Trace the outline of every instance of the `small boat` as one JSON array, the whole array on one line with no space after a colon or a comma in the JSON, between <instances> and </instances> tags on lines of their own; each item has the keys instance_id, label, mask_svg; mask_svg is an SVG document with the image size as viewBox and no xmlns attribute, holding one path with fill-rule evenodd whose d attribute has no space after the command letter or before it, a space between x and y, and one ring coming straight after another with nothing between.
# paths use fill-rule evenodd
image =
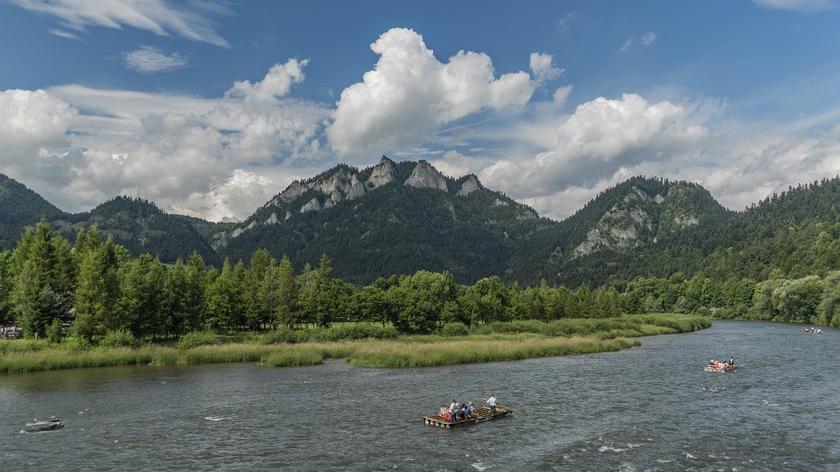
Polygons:
<instances>
[{"instance_id":1,"label":"small boat","mask_svg":"<svg viewBox=\"0 0 840 472\"><path fill-rule=\"evenodd\" d=\"M50 431L58 429L63 427L64 425L63 421L59 419L54 419L50 420L44 421L39 421L25 424L25 432L39 432Z\"/></svg>"},{"instance_id":2,"label":"small boat","mask_svg":"<svg viewBox=\"0 0 840 472\"><path fill-rule=\"evenodd\" d=\"M704 371L709 372L718 372L722 373L729 372L736 369L737 365L724 364L720 367L716 367L711 365L707 365L704 369Z\"/></svg>"},{"instance_id":3,"label":"small boat","mask_svg":"<svg viewBox=\"0 0 840 472\"><path fill-rule=\"evenodd\" d=\"M800 330L804 333L814 335L820 335L822 334L822 330L820 328L812 327L804 327Z\"/></svg>"},{"instance_id":4,"label":"small boat","mask_svg":"<svg viewBox=\"0 0 840 472\"><path fill-rule=\"evenodd\" d=\"M506 416L512 412L511 408L499 405L497 405L495 415L493 415L489 406L478 407L475 413L469 417L454 422L443 419L440 414L423 417L424 424L437 427L450 428L472 425Z\"/></svg>"}]
</instances>

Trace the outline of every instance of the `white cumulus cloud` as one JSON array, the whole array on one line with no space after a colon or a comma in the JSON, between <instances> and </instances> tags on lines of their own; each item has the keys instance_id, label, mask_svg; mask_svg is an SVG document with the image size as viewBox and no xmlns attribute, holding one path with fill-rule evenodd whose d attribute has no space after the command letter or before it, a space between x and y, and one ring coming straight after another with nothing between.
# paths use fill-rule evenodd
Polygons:
<instances>
[{"instance_id":1,"label":"white cumulus cloud","mask_svg":"<svg viewBox=\"0 0 840 472\"><path fill-rule=\"evenodd\" d=\"M171 71L183 68L187 66L188 62L187 58L177 53L167 53L157 48L145 45L133 51L127 51L122 54L123 63L129 69L144 73L154 73Z\"/></svg>"},{"instance_id":2,"label":"white cumulus cloud","mask_svg":"<svg viewBox=\"0 0 840 472\"><path fill-rule=\"evenodd\" d=\"M92 88L79 85L54 86L47 91L10 90L0 93L0 171L21 180L61 207L71 211L85 210L118 194L139 195L154 201L165 209L218 220L227 217L244 218L294 178L301 177L297 169L325 156L319 141L332 110L316 103L278 97L284 87L272 81L291 67L274 66L264 80L251 84L247 91L217 98L208 98ZM264 96L266 102L253 102Z\"/></svg>"},{"instance_id":3,"label":"white cumulus cloud","mask_svg":"<svg viewBox=\"0 0 840 472\"><path fill-rule=\"evenodd\" d=\"M553 102L556 107L562 109L565 105L568 100L568 98L571 93L573 89L573 85L566 85L556 89L553 95Z\"/></svg>"},{"instance_id":4,"label":"white cumulus cloud","mask_svg":"<svg viewBox=\"0 0 840 472\"><path fill-rule=\"evenodd\" d=\"M553 64L553 58L550 54L533 52L530 56L530 68L533 73L534 79L537 85L540 85L560 77L564 73L563 69L556 68Z\"/></svg>"},{"instance_id":5,"label":"white cumulus cloud","mask_svg":"<svg viewBox=\"0 0 840 472\"><path fill-rule=\"evenodd\" d=\"M647 32L642 35L640 39L641 43L645 46L649 46L655 42L657 38L657 34L654 32Z\"/></svg>"},{"instance_id":6,"label":"white cumulus cloud","mask_svg":"<svg viewBox=\"0 0 840 472\"><path fill-rule=\"evenodd\" d=\"M432 137L438 127L483 109L502 109L524 105L529 101L534 89L530 76L525 72L506 73L496 78L490 57L482 53L460 51L445 63L440 62L426 45L421 35L409 29L394 28L381 35L370 47L380 57L374 69L365 73L362 81L344 89L337 104L334 121L326 131L331 147L345 159L370 159L385 152L411 146Z\"/></svg>"},{"instance_id":7,"label":"white cumulus cloud","mask_svg":"<svg viewBox=\"0 0 840 472\"><path fill-rule=\"evenodd\" d=\"M486 168L480 173L483 180L518 196L535 197L549 195L574 185L590 183L609 176L620 168L648 161L658 161L669 158L707 135L705 127L689 123L686 109L667 101L652 103L637 94L625 94L619 99L598 98L582 104L555 129L554 147L526 161L499 160Z\"/></svg>"},{"instance_id":8,"label":"white cumulus cloud","mask_svg":"<svg viewBox=\"0 0 840 472\"><path fill-rule=\"evenodd\" d=\"M269 71L262 80L252 84L250 81L236 81L232 87L226 92L226 96L244 99L248 104L267 103L272 103L278 98L285 96L290 90L293 84L302 82L305 78L303 68L308 64L308 60L289 59L285 64L275 64Z\"/></svg>"}]
</instances>

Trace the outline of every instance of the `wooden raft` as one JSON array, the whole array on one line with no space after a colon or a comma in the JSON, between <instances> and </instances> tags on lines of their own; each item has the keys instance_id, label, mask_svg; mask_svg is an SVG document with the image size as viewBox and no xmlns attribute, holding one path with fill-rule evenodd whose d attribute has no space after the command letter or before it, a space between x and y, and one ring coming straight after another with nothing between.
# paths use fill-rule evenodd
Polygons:
<instances>
[{"instance_id":1,"label":"wooden raft","mask_svg":"<svg viewBox=\"0 0 840 472\"><path fill-rule=\"evenodd\" d=\"M722 368L716 368L711 366L707 366L703 369L707 372L717 372L722 373L729 372L736 369L737 365L727 365L729 366L725 366Z\"/></svg>"},{"instance_id":2,"label":"wooden raft","mask_svg":"<svg viewBox=\"0 0 840 472\"><path fill-rule=\"evenodd\" d=\"M477 407L476 413L465 419L461 419L454 423L443 419L439 414L430 416L423 417L424 424L437 427L447 428L451 428L471 425L491 420L505 416L512 413L512 409L508 407L497 405L495 415L491 414L491 410L489 406Z\"/></svg>"}]
</instances>

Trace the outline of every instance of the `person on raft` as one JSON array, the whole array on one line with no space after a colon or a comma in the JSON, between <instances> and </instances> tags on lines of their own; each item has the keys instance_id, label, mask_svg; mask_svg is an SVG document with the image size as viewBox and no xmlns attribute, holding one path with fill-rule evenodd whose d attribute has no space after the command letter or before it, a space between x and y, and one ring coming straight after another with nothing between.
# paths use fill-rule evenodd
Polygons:
<instances>
[{"instance_id":1,"label":"person on raft","mask_svg":"<svg viewBox=\"0 0 840 472\"><path fill-rule=\"evenodd\" d=\"M492 415L496 415L496 409L497 401L494 395L492 394L491 394L486 403L490 406Z\"/></svg>"}]
</instances>

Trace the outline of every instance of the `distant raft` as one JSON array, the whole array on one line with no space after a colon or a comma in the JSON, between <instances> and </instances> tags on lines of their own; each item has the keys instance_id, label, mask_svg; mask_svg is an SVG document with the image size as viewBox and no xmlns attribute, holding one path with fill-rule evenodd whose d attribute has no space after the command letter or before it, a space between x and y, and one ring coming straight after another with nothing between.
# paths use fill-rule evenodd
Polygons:
<instances>
[{"instance_id":1,"label":"distant raft","mask_svg":"<svg viewBox=\"0 0 840 472\"><path fill-rule=\"evenodd\" d=\"M43 421L39 421L25 424L25 431L30 433L39 432L50 431L58 429L63 427L64 425L63 421L59 419L53 419L51 420Z\"/></svg>"},{"instance_id":2,"label":"distant raft","mask_svg":"<svg viewBox=\"0 0 840 472\"><path fill-rule=\"evenodd\" d=\"M490 406L478 407L473 415L466 418L454 422L443 419L440 414L423 417L424 424L437 427L450 428L472 425L506 416L512 412L511 408L505 406L497 405L495 415L492 414Z\"/></svg>"},{"instance_id":3,"label":"distant raft","mask_svg":"<svg viewBox=\"0 0 840 472\"><path fill-rule=\"evenodd\" d=\"M704 368L704 371L709 372L716 372L723 373L732 371L736 369L738 365L721 364L720 366L716 366L708 365Z\"/></svg>"}]
</instances>

